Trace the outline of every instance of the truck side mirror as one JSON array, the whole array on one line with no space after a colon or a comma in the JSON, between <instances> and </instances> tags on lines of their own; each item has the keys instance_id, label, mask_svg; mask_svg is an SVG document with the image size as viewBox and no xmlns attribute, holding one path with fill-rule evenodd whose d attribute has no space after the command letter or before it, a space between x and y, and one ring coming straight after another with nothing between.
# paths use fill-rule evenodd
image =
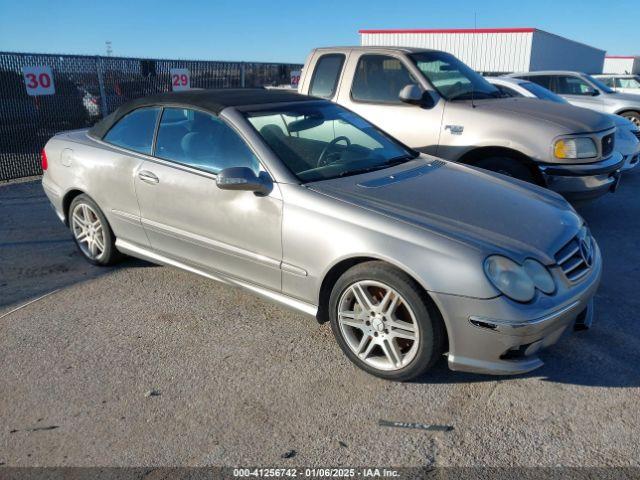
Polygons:
<instances>
[{"instance_id":1,"label":"truck side mirror","mask_svg":"<svg viewBox=\"0 0 640 480\"><path fill-rule=\"evenodd\" d=\"M432 108L435 104L435 100L430 91L423 90L418 84L409 84L402 88L399 94L399 99L404 103L415 105L417 105L423 108L428 109Z\"/></svg>"}]
</instances>

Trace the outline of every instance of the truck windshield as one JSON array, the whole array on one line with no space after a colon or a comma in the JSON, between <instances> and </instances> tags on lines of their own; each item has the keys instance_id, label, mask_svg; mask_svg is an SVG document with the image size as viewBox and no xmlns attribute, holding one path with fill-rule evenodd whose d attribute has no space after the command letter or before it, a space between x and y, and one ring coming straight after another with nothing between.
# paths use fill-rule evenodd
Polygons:
<instances>
[{"instance_id":1,"label":"truck windshield","mask_svg":"<svg viewBox=\"0 0 640 480\"><path fill-rule=\"evenodd\" d=\"M589 75L585 74L584 75L585 78L599 89L607 94L614 93L616 92L599 80Z\"/></svg>"},{"instance_id":2,"label":"truck windshield","mask_svg":"<svg viewBox=\"0 0 640 480\"><path fill-rule=\"evenodd\" d=\"M416 53L409 55L412 60L441 96L448 100L460 100L492 98L498 98L503 96L497 88L491 84L475 71L452 55L444 52L433 51Z\"/></svg>"},{"instance_id":3,"label":"truck windshield","mask_svg":"<svg viewBox=\"0 0 640 480\"><path fill-rule=\"evenodd\" d=\"M390 167L417 157L418 153L402 145L359 116L337 105L326 102L301 102L294 105L284 105L244 113L247 119L273 151L298 179L304 183L358 174Z\"/></svg>"}]
</instances>

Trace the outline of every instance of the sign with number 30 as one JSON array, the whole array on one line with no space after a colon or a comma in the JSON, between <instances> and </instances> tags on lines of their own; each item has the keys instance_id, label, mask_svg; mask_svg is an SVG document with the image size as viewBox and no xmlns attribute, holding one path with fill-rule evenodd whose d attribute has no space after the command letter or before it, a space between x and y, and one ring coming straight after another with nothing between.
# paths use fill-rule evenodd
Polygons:
<instances>
[{"instance_id":1,"label":"sign with number 30","mask_svg":"<svg viewBox=\"0 0 640 480\"><path fill-rule=\"evenodd\" d=\"M47 95L51 95L55 94L55 89L52 72L50 66L26 66L22 68L26 89L28 95L32 96Z\"/></svg>"},{"instance_id":2,"label":"sign with number 30","mask_svg":"<svg viewBox=\"0 0 640 480\"><path fill-rule=\"evenodd\" d=\"M188 69L181 68L183 69L170 69L170 73L172 89L174 91L190 90L190 73Z\"/></svg>"}]
</instances>

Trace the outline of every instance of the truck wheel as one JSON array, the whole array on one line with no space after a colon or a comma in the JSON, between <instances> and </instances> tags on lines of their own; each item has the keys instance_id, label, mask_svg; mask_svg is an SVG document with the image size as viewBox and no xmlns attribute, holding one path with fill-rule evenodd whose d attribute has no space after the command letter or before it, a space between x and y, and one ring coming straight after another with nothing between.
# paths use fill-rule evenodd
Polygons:
<instances>
[{"instance_id":1,"label":"truck wheel","mask_svg":"<svg viewBox=\"0 0 640 480\"><path fill-rule=\"evenodd\" d=\"M638 112L628 111L630 112L622 112L620 115L630 121L635 125L640 128L640 113Z\"/></svg>"},{"instance_id":2,"label":"truck wheel","mask_svg":"<svg viewBox=\"0 0 640 480\"><path fill-rule=\"evenodd\" d=\"M84 193L74 198L69 208L69 224L75 243L85 259L95 265L105 266L110 265L120 260L122 256L115 248L115 237L103 213L94 201Z\"/></svg>"},{"instance_id":3,"label":"truck wheel","mask_svg":"<svg viewBox=\"0 0 640 480\"><path fill-rule=\"evenodd\" d=\"M356 265L347 271L338 279L331 292L329 310L332 330L339 345L348 358L360 368L378 377L399 381L410 380L421 374L432 366L442 354L445 332L443 323L435 306L431 305L419 285L405 273L383 262L373 261Z\"/></svg>"},{"instance_id":4,"label":"truck wheel","mask_svg":"<svg viewBox=\"0 0 640 480\"><path fill-rule=\"evenodd\" d=\"M537 184L537 183L530 169L519 160L514 158L506 157L489 157L473 163L473 165L478 167L498 173L531 183Z\"/></svg>"}]
</instances>

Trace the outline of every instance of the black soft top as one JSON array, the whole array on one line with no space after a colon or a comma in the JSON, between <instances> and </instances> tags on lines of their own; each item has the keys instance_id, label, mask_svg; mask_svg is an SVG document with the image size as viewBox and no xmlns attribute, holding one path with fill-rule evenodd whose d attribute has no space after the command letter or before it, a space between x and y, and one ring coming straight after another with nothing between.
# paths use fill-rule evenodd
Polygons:
<instances>
[{"instance_id":1,"label":"black soft top","mask_svg":"<svg viewBox=\"0 0 640 480\"><path fill-rule=\"evenodd\" d=\"M124 116L137 108L148 106L181 106L202 109L218 115L224 108L277 103L283 103L316 100L315 98L299 94L294 91L275 89L245 88L243 89L226 89L192 90L181 92L171 92L152 95L133 100L121 106L91 128L89 134L96 138L102 139L112 126Z\"/></svg>"}]
</instances>

